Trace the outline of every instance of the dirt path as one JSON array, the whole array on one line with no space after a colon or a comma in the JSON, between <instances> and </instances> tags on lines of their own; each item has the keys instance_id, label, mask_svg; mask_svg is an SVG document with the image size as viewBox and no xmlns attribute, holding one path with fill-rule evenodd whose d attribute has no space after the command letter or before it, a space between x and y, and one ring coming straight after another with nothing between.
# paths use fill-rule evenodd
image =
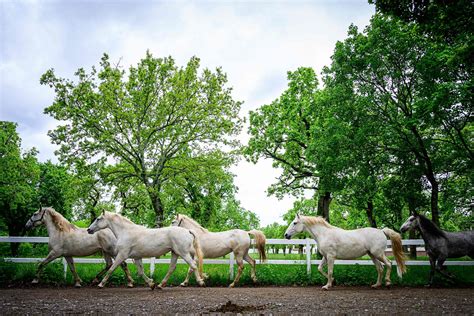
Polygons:
<instances>
[{"instance_id":1,"label":"dirt path","mask_svg":"<svg viewBox=\"0 0 474 316\"><path fill-rule=\"evenodd\" d=\"M68 313L95 314L99 313L128 314L152 314L229 312L252 313L297 313L320 312L341 314L366 313L427 313L474 314L474 288L443 289L407 288L397 287L390 289L373 290L366 287L337 287L329 291L323 291L315 287L271 287L249 288L188 288L170 287L163 290L152 291L147 288L141 287L131 289L123 288L108 288L101 290L91 287L76 289L67 287L57 288L40 287L29 288L0 289L0 314L61 314Z\"/></svg>"}]
</instances>

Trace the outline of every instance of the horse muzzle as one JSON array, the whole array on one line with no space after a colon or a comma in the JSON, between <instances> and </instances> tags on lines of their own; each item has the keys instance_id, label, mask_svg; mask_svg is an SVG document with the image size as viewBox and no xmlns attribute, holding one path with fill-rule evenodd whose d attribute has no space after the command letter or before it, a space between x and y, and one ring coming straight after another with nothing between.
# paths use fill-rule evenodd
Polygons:
<instances>
[{"instance_id":1,"label":"horse muzzle","mask_svg":"<svg viewBox=\"0 0 474 316\"><path fill-rule=\"evenodd\" d=\"M87 230L88 234L94 234L94 231L89 228Z\"/></svg>"},{"instance_id":2,"label":"horse muzzle","mask_svg":"<svg viewBox=\"0 0 474 316\"><path fill-rule=\"evenodd\" d=\"M291 235L285 233L284 237L286 238L284 239L291 239Z\"/></svg>"}]
</instances>

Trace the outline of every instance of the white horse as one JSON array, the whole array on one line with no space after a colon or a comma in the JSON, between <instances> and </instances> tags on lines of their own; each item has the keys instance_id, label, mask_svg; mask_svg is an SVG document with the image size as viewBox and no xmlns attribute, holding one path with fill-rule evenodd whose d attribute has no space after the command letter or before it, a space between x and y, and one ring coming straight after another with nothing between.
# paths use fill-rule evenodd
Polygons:
<instances>
[{"instance_id":1,"label":"white horse","mask_svg":"<svg viewBox=\"0 0 474 316\"><path fill-rule=\"evenodd\" d=\"M32 215L26 224L25 228L30 229L44 224L48 230L49 239L48 243L50 251L47 257L40 264L37 270L36 276L32 283L34 284L38 283L41 271L48 263L57 258L64 256L73 275L75 280L75 287L81 287L81 280L76 271L74 265L73 256L88 256L96 253L102 251L107 266L101 271L97 275L93 282L97 282L98 278L102 276L112 265L112 257L116 256L115 249L116 239L111 230L104 230L99 234L91 236L87 233L86 229L79 228L72 224L59 213L52 208L48 207L43 207ZM133 280L125 262L121 265L128 279L128 287L133 287Z\"/></svg>"},{"instance_id":2,"label":"white horse","mask_svg":"<svg viewBox=\"0 0 474 316\"><path fill-rule=\"evenodd\" d=\"M406 271L400 234L388 228L378 229L371 227L353 230L345 230L331 225L321 217L303 216L297 214L294 220L289 226L285 233L285 238L290 239L293 235L306 231L316 240L319 251L323 257L318 269L328 280L327 284L322 288L327 290L332 286L333 278L333 268L335 259L355 259L364 255L368 254L374 263L378 273L377 283L371 286L375 288L382 286L383 264L387 266L385 279L387 287L391 284L390 277L391 269L392 265L390 261L385 255L385 250L387 246L386 238L389 237L392 243L392 250L396 260L398 276L401 278ZM327 262L328 268L328 273L323 272L323 267Z\"/></svg>"},{"instance_id":3,"label":"white horse","mask_svg":"<svg viewBox=\"0 0 474 316\"><path fill-rule=\"evenodd\" d=\"M98 231L106 228L110 228L117 238L117 242L116 246L117 254L115 262L110 268L101 282L98 286L102 289L112 273L120 263L129 258L133 258L137 267L138 272L144 279L153 291L155 287L154 281L143 273L142 257L159 257L171 251L172 253L171 264L165 277L159 285L159 288L164 287L176 267L178 256L184 259L190 267L190 271L194 271L198 285L205 286L201 276L202 272L202 254L198 240L193 231L179 227L171 227L151 229L136 224L121 215L105 212L89 226L88 230L89 234L93 234ZM196 254L198 261L197 266L194 258Z\"/></svg>"},{"instance_id":4,"label":"white horse","mask_svg":"<svg viewBox=\"0 0 474 316\"><path fill-rule=\"evenodd\" d=\"M266 237L261 231L255 230L246 231L237 229L221 232L210 232L192 219L185 215L180 214L173 220L172 225L191 229L195 232L199 239L204 258L215 258L224 256L233 251L238 267L238 272L236 277L229 287L234 287L239 280L244 267L243 260L245 260L252 266L251 275L253 282L257 282L255 269L256 263L254 259L250 257L248 253L251 243L250 235L255 236L256 244L260 257L260 261L266 260L265 247ZM193 271L189 270L186 278L180 286L187 286L192 272Z\"/></svg>"}]
</instances>

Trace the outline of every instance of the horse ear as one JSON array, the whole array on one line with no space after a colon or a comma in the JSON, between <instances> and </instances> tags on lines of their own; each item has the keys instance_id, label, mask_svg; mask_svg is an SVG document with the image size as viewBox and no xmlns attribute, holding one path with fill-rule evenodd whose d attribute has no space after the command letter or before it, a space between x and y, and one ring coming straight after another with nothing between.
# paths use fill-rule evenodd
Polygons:
<instances>
[{"instance_id":1,"label":"horse ear","mask_svg":"<svg viewBox=\"0 0 474 316\"><path fill-rule=\"evenodd\" d=\"M299 220L300 218L300 216L299 211L296 215Z\"/></svg>"}]
</instances>

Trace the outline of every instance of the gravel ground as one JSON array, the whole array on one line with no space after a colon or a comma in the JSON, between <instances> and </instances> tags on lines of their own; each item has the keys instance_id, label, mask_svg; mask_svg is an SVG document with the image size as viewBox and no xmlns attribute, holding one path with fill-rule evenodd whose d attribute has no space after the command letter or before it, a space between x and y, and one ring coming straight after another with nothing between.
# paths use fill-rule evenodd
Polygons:
<instances>
[{"instance_id":1,"label":"gravel ground","mask_svg":"<svg viewBox=\"0 0 474 316\"><path fill-rule=\"evenodd\" d=\"M324 292L318 287L266 287L250 288L246 287L230 289L226 288L189 288L171 287L153 291L144 287L139 287L130 289L109 287L101 290L94 287L86 287L79 289L64 287L55 288L49 287L36 287L0 289L0 315L19 314L130 314L223 313L321 313L340 314L389 313L404 314L408 313L417 314L474 314L474 288L413 288L397 287L375 290L365 287L344 287L340 286Z\"/></svg>"}]
</instances>

